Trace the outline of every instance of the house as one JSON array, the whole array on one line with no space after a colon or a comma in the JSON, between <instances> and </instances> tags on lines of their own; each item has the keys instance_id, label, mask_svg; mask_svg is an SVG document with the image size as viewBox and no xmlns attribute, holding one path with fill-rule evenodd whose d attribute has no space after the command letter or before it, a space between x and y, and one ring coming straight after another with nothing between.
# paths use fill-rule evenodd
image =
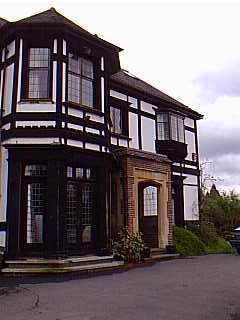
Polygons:
<instances>
[{"instance_id":1,"label":"house","mask_svg":"<svg viewBox=\"0 0 240 320\"><path fill-rule=\"evenodd\" d=\"M1 160L1 219L0 226L1 240L6 248L6 256L12 259L29 256L63 256L88 254L92 252L102 252L110 248L112 239L123 225L127 225L131 231L141 231L146 242L150 247L163 249L172 242L172 224L184 225L185 221L198 220L199 176L197 121L202 118L200 114L120 68L119 54L122 49L86 31L51 8L39 14L14 22L0 19L0 48Z\"/></svg>"}]
</instances>

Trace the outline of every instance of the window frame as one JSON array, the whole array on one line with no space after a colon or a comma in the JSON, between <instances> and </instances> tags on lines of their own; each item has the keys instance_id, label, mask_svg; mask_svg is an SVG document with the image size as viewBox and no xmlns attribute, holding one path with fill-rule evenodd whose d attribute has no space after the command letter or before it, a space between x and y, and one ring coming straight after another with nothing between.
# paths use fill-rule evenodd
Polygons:
<instances>
[{"instance_id":1,"label":"window frame","mask_svg":"<svg viewBox=\"0 0 240 320\"><path fill-rule=\"evenodd\" d=\"M53 39L51 42L50 40L44 41L40 39L39 41L35 41L27 40L27 38L24 42L23 51L23 61L22 84L21 97L21 101L32 101L36 102L47 101L52 101L52 91L53 71L53 58L52 54L53 50ZM46 98L30 98L29 95L29 73L30 67L29 63L30 49L33 48L44 48L49 49L49 59L48 76L49 74L48 81L48 97Z\"/></svg>"},{"instance_id":2,"label":"window frame","mask_svg":"<svg viewBox=\"0 0 240 320\"><path fill-rule=\"evenodd\" d=\"M100 85L98 80L98 76L96 59L94 59L91 55L87 55L76 50L70 47L67 51L66 59L67 63L66 82L66 101L71 104L79 106L90 109L99 109L100 111ZM91 79L92 81L92 106L89 106L82 103L82 98L81 96L80 102L71 101L69 98L69 73L70 73L74 75L79 76L80 80L83 79ZM93 77L92 79L77 73L71 71L69 67L69 54L76 55L78 58L86 60L92 63L93 73ZM99 95L97 95L98 90L99 91Z\"/></svg>"},{"instance_id":3,"label":"window frame","mask_svg":"<svg viewBox=\"0 0 240 320\"><path fill-rule=\"evenodd\" d=\"M129 132L128 109L129 103L125 101L120 100L116 98L110 97L109 104L109 111L110 129L111 135L129 137ZM122 128L121 133L117 133L112 130L111 107L112 108L119 109L121 114L121 120Z\"/></svg>"}]
</instances>

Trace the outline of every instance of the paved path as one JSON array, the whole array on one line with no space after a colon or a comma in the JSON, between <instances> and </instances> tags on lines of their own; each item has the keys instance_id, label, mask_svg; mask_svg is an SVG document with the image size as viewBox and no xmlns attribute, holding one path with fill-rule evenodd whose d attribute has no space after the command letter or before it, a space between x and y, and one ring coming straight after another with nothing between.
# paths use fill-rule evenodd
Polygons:
<instances>
[{"instance_id":1,"label":"paved path","mask_svg":"<svg viewBox=\"0 0 240 320\"><path fill-rule=\"evenodd\" d=\"M23 279L7 279L0 278L0 319L5 320L90 320L156 320L240 320L240 256L234 255L213 255L162 262L149 267L139 268L124 272L88 278L81 278L75 275L72 277L64 278L53 276L47 278Z\"/></svg>"}]
</instances>

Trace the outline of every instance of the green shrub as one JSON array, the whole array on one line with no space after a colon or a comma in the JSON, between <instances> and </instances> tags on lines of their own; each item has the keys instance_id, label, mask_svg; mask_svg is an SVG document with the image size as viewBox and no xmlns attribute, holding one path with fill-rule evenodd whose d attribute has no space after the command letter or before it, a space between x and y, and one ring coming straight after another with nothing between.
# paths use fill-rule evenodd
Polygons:
<instances>
[{"instance_id":1,"label":"green shrub","mask_svg":"<svg viewBox=\"0 0 240 320\"><path fill-rule=\"evenodd\" d=\"M127 227L125 227L120 230L118 234L118 238L116 241L112 241L112 246L113 254L114 256L122 259L127 262L139 262L141 259L141 255L142 253L146 248L145 244L142 238L142 234L138 232L134 233L130 233Z\"/></svg>"},{"instance_id":2,"label":"green shrub","mask_svg":"<svg viewBox=\"0 0 240 320\"><path fill-rule=\"evenodd\" d=\"M174 244L178 253L183 256L190 256L203 255L207 253L206 247L202 241L193 233L190 231L180 227L174 226L173 231Z\"/></svg>"},{"instance_id":3,"label":"green shrub","mask_svg":"<svg viewBox=\"0 0 240 320\"><path fill-rule=\"evenodd\" d=\"M218 237L216 229L214 225L210 223L208 224L200 224L202 225L189 224L187 227L187 229L194 233L203 243L207 246L214 244L216 244L218 240Z\"/></svg>"},{"instance_id":4,"label":"green shrub","mask_svg":"<svg viewBox=\"0 0 240 320\"><path fill-rule=\"evenodd\" d=\"M210 254L218 254L229 253L229 254L233 253L233 249L230 243L224 239L219 237L218 237L216 242L211 244L207 247L207 253Z\"/></svg>"}]
</instances>

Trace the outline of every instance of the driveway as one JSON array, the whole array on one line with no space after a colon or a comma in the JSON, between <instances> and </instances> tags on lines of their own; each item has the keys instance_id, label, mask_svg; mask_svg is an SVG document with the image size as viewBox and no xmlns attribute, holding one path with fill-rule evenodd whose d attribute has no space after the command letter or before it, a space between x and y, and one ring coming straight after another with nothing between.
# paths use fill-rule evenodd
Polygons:
<instances>
[{"instance_id":1,"label":"driveway","mask_svg":"<svg viewBox=\"0 0 240 320\"><path fill-rule=\"evenodd\" d=\"M0 278L0 318L4 320L49 320L140 320L161 320L240 320L240 255L210 255L209 256L197 257L163 262L147 267L134 269L124 272L104 275L88 278L82 278L78 275L63 277L56 276L26 279L22 278Z\"/></svg>"}]
</instances>

